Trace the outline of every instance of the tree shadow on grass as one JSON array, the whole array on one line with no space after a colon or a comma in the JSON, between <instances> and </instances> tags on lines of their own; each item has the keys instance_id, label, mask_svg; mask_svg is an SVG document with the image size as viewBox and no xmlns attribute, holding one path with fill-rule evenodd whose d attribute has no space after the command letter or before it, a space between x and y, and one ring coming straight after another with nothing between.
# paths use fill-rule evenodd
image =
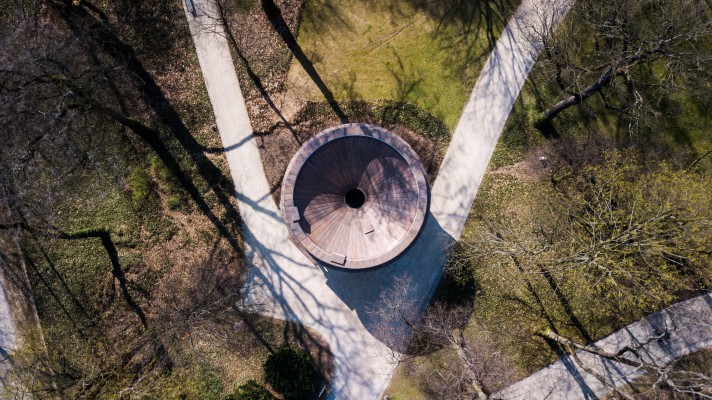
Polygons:
<instances>
[{"instance_id":1,"label":"tree shadow on grass","mask_svg":"<svg viewBox=\"0 0 712 400\"><path fill-rule=\"evenodd\" d=\"M62 275L58 270L53 262L45 250L45 248L37 237L33 235L33 239L38 250L40 251L45 262L52 272L52 274L56 276L59 281L62 288L69 296L72 302L79 310L82 315L93 325L95 324L91 317L79 300L75 294L71 289ZM46 280L42 279L43 283L47 284ZM49 287L48 285L48 290L53 290ZM36 271L39 275L39 271Z\"/></svg>"},{"instance_id":2,"label":"tree shadow on grass","mask_svg":"<svg viewBox=\"0 0 712 400\"><path fill-rule=\"evenodd\" d=\"M104 229L86 229L76 232L60 234L60 238L72 240L94 238L99 238L109 258L112 268L111 272L114 278L119 281L119 285L123 298L131 309L139 319L144 330L149 328L145 313L140 305L134 299L129 290L129 282L119 260L118 251L111 237L110 232Z\"/></svg>"},{"instance_id":3,"label":"tree shadow on grass","mask_svg":"<svg viewBox=\"0 0 712 400\"><path fill-rule=\"evenodd\" d=\"M344 124L350 121L349 120L335 99L333 93L326 84L316 70L313 64L304 53L285 21L278 6L275 4L274 0L261 0L261 5L274 29L280 36L294 56L316 85L334 112Z\"/></svg>"},{"instance_id":4,"label":"tree shadow on grass","mask_svg":"<svg viewBox=\"0 0 712 400\"><path fill-rule=\"evenodd\" d=\"M199 175L203 178L229 217L235 219L239 214L229 199L234 195L234 187L230 179L224 176L218 167L205 155L203 146L196 141L151 75L137 58L133 48L123 42L105 22L96 19L82 7L76 7L60 2L51 2L52 7L65 21L75 36L81 39L84 46L93 50L98 49L112 58L114 62L126 69L132 78L132 84L163 125L167 128L193 162ZM201 210L210 220L222 236L228 240L235 251L242 252L240 246L230 229L213 211L190 176L182 169L176 155L170 150L170 146L161 139L159 133L136 121L132 121L136 127L135 132L154 150Z\"/></svg>"},{"instance_id":5,"label":"tree shadow on grass","mask_svg":"<svg viewBox=\"0 0 712 400\"><path fill-rule=\"evenodd\" d=\"M234 315L240 320L240 325L244 327L267 352L273 354L282 346L296 347L308 352L311 360L323 381L330 381L333 370L333 362L330 349L327 343L304 325L291 321L281 321L240 310L233 306ZM275 332L275 324L282 325L279 333ZM224 321L219 324L228 327L234 324L228 324Z\"/></svg>"},{"instance_id":6,"label":"tree shadow on grass","mask_svg":"<svg viewBox=\"0 0 712 400\"><path fill-rule=\"evenodd\" d=\"M542 318L553 332L559 333L561 327L559 324L559 318L550 314L545 305L543 295L539 293L532 283L529 277L523 276L523 278L527 291L533 302L516 294L511 296L507 295L503 296L504 301L514 303L527 310L527 313ZM549 349L557 358L561 360L566 370L573 378L582 393L586 396L591 396L595 394L584 379L584 375L569 355L568 350L564 348L557 342L547 338L543 338L544 342ZM578 330L583 337L590 338L590 336L573 313L569 304L568 300L561 291L552 287L559 301L564 309L564 313L569 320L571 326ZM529 365L538 363L542 361L541 356L533 355L523 355L523 358ZM551 286L551 280L547 279L547 281ZM529 336L523 340L532 339ZM519 334L527 334L527 332L522 332ZM501 316L503 319L507 316Z\"/></svg>"},{"instance_id":7,"label":"tree shadow on grass","mask_svg":"<svg viewBox=\"0 0 712 400\"><path fill-rule=\"evenodd\" d=\"M401 103L415 103L415 99L420 99L427 98L431 95L436 97L435 103L438 103L437 94L424 93L420 86L424 80L422 73L415 71L407 71L404 63L397 51L393 48L393 54L396 61L396 66L392 66L389 62L386 67L393 80L396 82L396 102ZM436 104L430 104L426 109L433 109Z\"/></svg>"},{"instance_id":8,"label":"tree shadow on grass","mask_svg":"<svg viewBox=\"0 0 712 400\"><path fill-rule=\"evenodd\" d=\"M464 71L487 57L493 50L498 39L499 30L506 26L508 18L520 2L513 0L449 0L439 1L407 0L416 8L424 11L434 20L438 21L438 27L435 36L439 38L444 49L464 49L463 57L459 57L459 51L448 58L447 62L455 67L456 71ZM480 45L484 36L484 48Z\"/></svg>"},{"instance_id":9,"label":"tree shadow on grass","mask_svg":"<svg viewBox=\"0 0 712 400\"><path fill-rule=\"evenodd\" d=\"M40 270L41 266L36 264L33 257L28 256L15 240L9 238L7 231L1 231L0 236L0 271L3 286L13 310L13 318L20 323L21 332L25 326L30 329L35 328L36 319L36 311L34 307L34 293L29 281L30 274L38 277L41 283L60 307L61 311L66 317L81 337L85 337L84 322L91 327L95 325L73 291L68 287L67 283L57 270L47 255L43 246L32 233L31 240L36 241L36 246L54 275L58 277L61 286L69 296L71 301L80 311L80 317L84 317L87 321L80 321L72 316L73 312L65 306L60 293L56 291L52 284L45 276L44 272Z\"/></svg>"},{"instance_id":10,"label":"tree shadow on grass","mask_svg":"<svg viewBox=\"0 0 712 400\"><path fill-rule=\"evenodd\" d=\"M29 267L28 275L32 275L36 276L49 293L61 310L61 311L76 331L80 338L86 339L87 335L83 327L81 327L78 320L73 317L73 313L66 307L59 294L54 288L51 282L47 280L44 274L40 269L40 266L35 263L32 257L25 257L24 263ZM36 298L36 294L32 292L32 299Z\"/></svg>"}]
</instances>

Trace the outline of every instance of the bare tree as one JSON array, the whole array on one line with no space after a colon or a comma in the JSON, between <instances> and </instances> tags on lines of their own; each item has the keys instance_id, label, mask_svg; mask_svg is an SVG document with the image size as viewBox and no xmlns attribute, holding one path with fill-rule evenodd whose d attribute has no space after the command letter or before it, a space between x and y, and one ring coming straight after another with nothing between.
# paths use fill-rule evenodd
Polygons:
<instances>
[{"instance_id":1,"label":"bare tree","mask_svg":"<svg viewBox=\"0 0 712 400\"><path fill-rule=\"evenodd\" d=\"M381 293L379 299L372 302L367 311L368 316L371 321L369 325L376 337L387 345L393 352L393 358L399 358L398 353L405 353L414 328L418 323L421 316L421 311L416 298L413 294L414 288L411 275L405 274L394 278L392 285Z\"/></svg>"},{"instance_id":2,"label":"bare tree","mask_svg":"<svg viewBox=\"0 0 712 400\"><path fill-rule=\"evenodd\" d=\"M561 91L560 99L546 109L538 122L539 127L545 126L564 110L584 102L594 95L599 95L607 108L626 115L636 121L644 115L660 115L658 100L670 93L685 88L686 92L702 96L709 89L708 73L712 64L712 54L707 44L712 36L712 24L707 3L700 0L667 1L663 0L619 0L607 1L583 0L575 3L571 12L553 35L548 36L549 32L542 32L543 56L537 68L552 80Z\"/></svg>"},{"instance_id":3,"label":"bare tree","mask_svg":"<svg viewBox=\"0 0 712 400\"><path fill-rule=\"evenodd\" d=\"M172 346L190 326L229 308L236 293L240 248L236 243L232 253L224 248L225 241L218 239L207 259L194 258L187 268L195 279L196 288L172 280L161 284L150 294L122 267L119 252L125 249L108 228L101 226L78 230L62 229L78 221L66 215L67 208L73 209L72 200L83 201L78 189L94 189L97 204L107 192L125 193L124 182L127 166L153 150L220 230L225 230L225 223L215 216L190 176L181 169L178 151L168 148L159 135L177 124L166 103L156 106L162 94L156 84L150 86L150 75L140 64L132 47L121 42L101 10L88 1L58 1L32 3L36 10L19 13L12 27L3 26L0 47L8 50L0 53L0 123L4 126L0 149L0 228L21 243L36 285L53 300L44 309L57 308L68 323L51 321L52 335L48 335L49 356L37 350L31 341L14 355L16 387L42 397L91 398L125 387L135 390L152 386L173 368ZM107 299L78 300L65 278L54 266L53 255L41 246L62 246L59 241L101 241L109 268L96 285L106 282ZM127 315L121 307L113 314L106 310L116 297L123 298L130 311ZM193 302L187 303L162 301L172 290ZM210 189L223 189L218 185L209 184Z\"/></svg>"},{"instance_id":4,"label":"bare tree","mask_svg":"<svg viewBox=\"0 0 712 400\"><path fill-rule=\"evenodd\" d=\"M518 202L518 208L500 210L488 217L472 239L463 241L461 251L456 255L463 260L451 264L451 268L471 268L484 292L497 293L496 300L506 302L506 310L521 312L528 321L536 321L532 327L523 326L519 336L536 335L542 324L548 324L548 329L538 333L556 350L556 341L563 349L594 350L585 346L600 334L600 326L625 325L680 299L681 294L710 290L710 239L712 235L712 213L708 174L693 167L677 170L667 165L641 166L632 155L624 156L615 151L603 151L603 161L586 162L575 168L565 162L553 161L549 184L541 183L537 192ZM662 377L661 385L671 375L694 382L695 374L667 367L644 365L650 373ZM629 349L620 354L598 354L612 358L629 357L622 362L641 364ZM584 364L581 369L591 369Z\"/></svg>"},{"instance_id":5,"label":"bare tree","mask_svg":"<svg viewBox=\"0 0 712 400\"><path fill-rule=\"evenodd\" d=\"M469 319L472 307L467 303L455 305L439 301L432 303L423 314L413 296L414 287L410 276L406 275L395 278L393 283L372 305L368 313L371 322L369 325L374 335L392 349L394 358L409 365L419 363L417 356L445 349L448 357L453 357L450 361L428 372L423 382L423 389L435 398L447 400L464 398L481 399L489 399L490 394L506 385L514 373L512 366L493 341L489 331L475 323L470 323Z\"/></svg>"},{"instance_id":6,"label":"bare tree","mask_svg":"<svg viewBox=\"0 0 712 400\"><path fill-rule=\"evenodd\" d=\"M653 382L648 392L658 392L664 390L671 394L673 399L683 398L706 399L712 399L712 376L686 368L680 368L676 362L664 365L660 365L649 359L641 349L653 341L663 342L670 332L664 331L644 342L634 347L626 346L614 353L606 351L592 344L584 344L558 334L549 329L539 333L543 337L559 344L570 354L577 366L593 376L617 395L628 400L633 400L634 396L619 388L601 372L597 371L593 365L581 360L579 353L584 352L611 361L646 371L649 379Z\"/></svg>"},{"instance_id":7,"label":"bare tree","mask_svg":"<svg viewBox=\"0 0 712 400\"><path fill-rule=\"evenodd\" d=\"M424 383L424 389L438 399L489 399L493 392L507 385L513 376L513 367L492 339L491 332L475 322L470 322L470 307L466 306L451 307L441 303L435 303L428 310L425 317L416 329L416 343L425 349L432 347L443 347L450 350L452 355L451 362L441 364L429 372Z\"/></svg>"},{"instance_id":8,"label":"bare tree","mask_svg":"<svg viewBox=\"0 0 712 400\"><path fill-rule=\"evenodd\" d=\"M627 315L638 318L675 300L675 292L682 290L701 290L710 286L710 258L708 238L712 235L712 212L708 190L709 178L706 174L672 170L668 165L649 171L617 152L609 152L601 165L585 165L578 172L566 166L554 173L550 187L543 186L523 211L495 216L487 222L487 229L480 232L475 239L464 244L463 258L492 271L492 280L530 277L541 277L580 331L584 331L574 316L576 309L592 318L616 318ZM585 307L590 300L598 302L595 311ZM506 288L509 282L502 282L498 287Z\"/></svg>"}]
</instances>

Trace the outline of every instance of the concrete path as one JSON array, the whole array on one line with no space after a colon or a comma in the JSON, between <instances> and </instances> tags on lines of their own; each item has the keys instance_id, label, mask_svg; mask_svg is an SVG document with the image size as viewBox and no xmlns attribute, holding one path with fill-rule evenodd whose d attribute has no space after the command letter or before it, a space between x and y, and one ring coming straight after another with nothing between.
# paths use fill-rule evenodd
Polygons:
<instances>
[{"instance_id":1,"label":"concrete path","mask_svg":"<svg viewBox=\"0 0 712 400\"><path fill-rule=\"evenodd\" d=\"M531 40L531 32L540 31L551 24L569 8L560 0L524 0L498 41L465 108L431 193L431 207L423 232L409 250L396 261L383 268L358 273L312 266L287 238L287 231L271 195L227 44L220 27L216 27L210 15L215 15L211 0L195 0L196 16L186 13L236 190L241 214L249 262L252 264L245 289L243 306L264 314L300 322L317 330L328 342L335 359L332 389L328 398L363 400L380 398L387 385L398 360L397 350L385 344L393 342L393 336L407 331L404 326L386 326L368 311L379 307L381 294L392 290L397 282L410 281L403 303L421 311L431 296L439 280L447 247L459 237L492 153L511 109L538 53L536 42ZM542 19L539 10L558 10Z\"/></svg>"},{"instance_id":2,"label":"concrete path","mask_svg":"<svg viewBox=\"0 0 712 400\"><path fill-rule=\"evenodd\" d=\"M5 397L4 390L6 386L5 382L7 378L8 370L10 366L9 354L15 349L18 342L18 333L14 321L10 312L11 308L6 291L7 283L0 272L0 399ZM4 267L4 262L0 258L0 268Z\"/></svg>"},{"instance_id":3,"label":"concrete path","mask_svg":"<svg viewBox=\"0 0 712 400\"><path fill-rule=\"evenodd\" d=\"M8 352L16 348L18 341L18 333L16 327L16 325L11 313L11 307L6 288L8 285L4 277L5 273L0 273L0 359L4 360ZM5 269L5 264L0 253L0 268Z\"/></svg>"},{"instance_id":4,"label":"concrete path","mask_svg":"<svg viewBox=\"0 0 712 400\"><path fill-rule=\"evenodd\" d=\"M464 108L431 193L432 198L431 211L446 232L455 239L459 238L494 149L512 108L541 49L538 39L542 32L548 32L568 11L573 0L523 0L498 40L481 73L474 89Z\"/></svg>"},{"instance_id":5,"label":"concrete path","mask_svg":"<svg viewBox=\"0 0 712 400\"><path fill-rule=\"evenodd\" d=\"M613 353L627 346L640 349L641 358L646 362L658 365L665 365L678 358L704 348L712 346L712 336L710 332L712 325L712 295L708 294L679 303L651 315L595 343L601 349ZM493 398L505 400L525 399L530 400L562 400L595 399L610 393L609 389L592 375L577 368L572 357L567 356L493 396ZM643 374L642 369L614 362L583 352L578 352L580 360L599 374L608 378L608 382L618 387L626 385L630 380ZM666 331L670 334L667 343L661 343L657 340L649 341L649 338L656 336L656 332Z\"/></svg>"},{"instance_id":6,"label":"concrete path","mask_svg":"<svg viewBox=\"0 0 712 400\"><path fill-rule=\"evenodd\" d=\"M39 321L35 307L32 293L19 246L15 239L7 230L0 231L0 399L23 399L28 398L24 389L20 386L15 374L11 372L12 365L10 355L23 344L21 334L29 329L39 329Z\"/></svg>"}]
</instances>

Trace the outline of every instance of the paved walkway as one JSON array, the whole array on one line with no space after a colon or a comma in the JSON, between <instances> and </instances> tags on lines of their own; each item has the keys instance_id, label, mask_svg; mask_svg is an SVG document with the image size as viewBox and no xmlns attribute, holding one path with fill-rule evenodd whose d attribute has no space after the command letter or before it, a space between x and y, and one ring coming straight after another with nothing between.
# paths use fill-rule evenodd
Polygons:
<instances>
[{"instance_id":1,"label":"paved walkway","mask_svg":"<svg viewBox=\"0 0 712 400\"><path fill-rule=\"evenodd\" d=\"M0 399L10 398L15 399L26 398L14 392L21 391L17 381L13 379L9 371L12 366L9 355L22 344L21 333L30 328L40 327L28 279L18 245L8 231L0 231Z\"/></svg>"},{"instance_id":2,"label":"paved walkway","mask_svg":"<svg viewBox=\"0 0 712 400\"><path fill-rule=\"evenodd\" d=\"M608 352L614 353L626 346L639 349L644 361L657 365L665 365L678 358L704 348L712 346L712 336L710 332L712 325L712 295L708 294L679 303L651 315L595 343L599 347ZM578 369L572 357L568 356L494 395L493 398L505 400L525 399L530 400L563 400L596 399L609 393L609 389L589 373ZM630 380L643 374L644 370L604 359L584 352L578 351L580 360L617 387L625 386ZM646 343L650 337L656 336L656 330L670 332L667 343L662 344L655 340Z\"/></svg>"},{"instance_id":3,"label":"paved walkway","mask_svg":"<svg viewBox=\"0 0 712 400\"><path fill-rule=\"evenodd\" d=\"M16 327L15 321L11 312L11 306L7 291L9 284L5 278L5 271L9 268L6 263L2 254L0 254L0 339L0 360L4 359L8 351L15 349L18 342L18 333Z\"/></svg>"},{"instance_id":4,"label":"paved walkway","mask_svg":"<svg viewBox=\"0 0 712 400\"><path fill-rule=\"evenodd\" d=\"M5 288L7 284L0 274L0 398L3 398L3 391L6 386L7 369L9 366L9 361L8 356L11 351L16 348L18 340L17 328L10 312L10 307ZM0 258L0 268L4 267L4 262Z\"/></svg>"},{"instance_id":5,"label":"paved walkway","mask_svg":"<svg viewBox=\"0 0 712 400\"><path fill-rule=\"evenodd\" d=\"M459 237L492 153L507 118L538 52L528 33L552 22L541 18L536 10L558 10L562 15L567 9L560 0L525 0L503 33L485 66L466 106L431 192L431 209L423 231L411 248L400 258L385 268L360 272L353 272L313 267L287 238L287 232L270 192L226 40L209 16L214 14L210 0L195 0L196 17L186 13L232 176L236 187L249 261L252 265L244 292L245 306L267 315L301 322L317 330L328 342L335 359L334 374L329 398L363 400L380 398L397 364L397 354L383 343L388 341L378 321L367 312L377 306L380 294L392 288L401 277L410 277L412 283L404 301L422 309L430 298L439 280L446 247Z\"/></svg>"}]
</instances>

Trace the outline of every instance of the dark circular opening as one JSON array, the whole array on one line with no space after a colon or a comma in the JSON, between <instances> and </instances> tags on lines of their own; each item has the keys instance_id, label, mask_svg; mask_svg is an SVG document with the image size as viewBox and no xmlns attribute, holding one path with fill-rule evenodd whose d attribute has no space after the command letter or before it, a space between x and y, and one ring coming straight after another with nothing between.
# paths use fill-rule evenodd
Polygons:
<instances>
[{"instance_id":1,"label":"dark circular opening","mask_svg":"<svg viewBox=\"0 0 712 400\"><path fill-rule=\"evenodd\" d=\"M352 208L360 208L364 204L365 200L365 193L361 190L357 188L353 188L346 192L344 197L347 205Z\"/></svg>"}]
</instances>

